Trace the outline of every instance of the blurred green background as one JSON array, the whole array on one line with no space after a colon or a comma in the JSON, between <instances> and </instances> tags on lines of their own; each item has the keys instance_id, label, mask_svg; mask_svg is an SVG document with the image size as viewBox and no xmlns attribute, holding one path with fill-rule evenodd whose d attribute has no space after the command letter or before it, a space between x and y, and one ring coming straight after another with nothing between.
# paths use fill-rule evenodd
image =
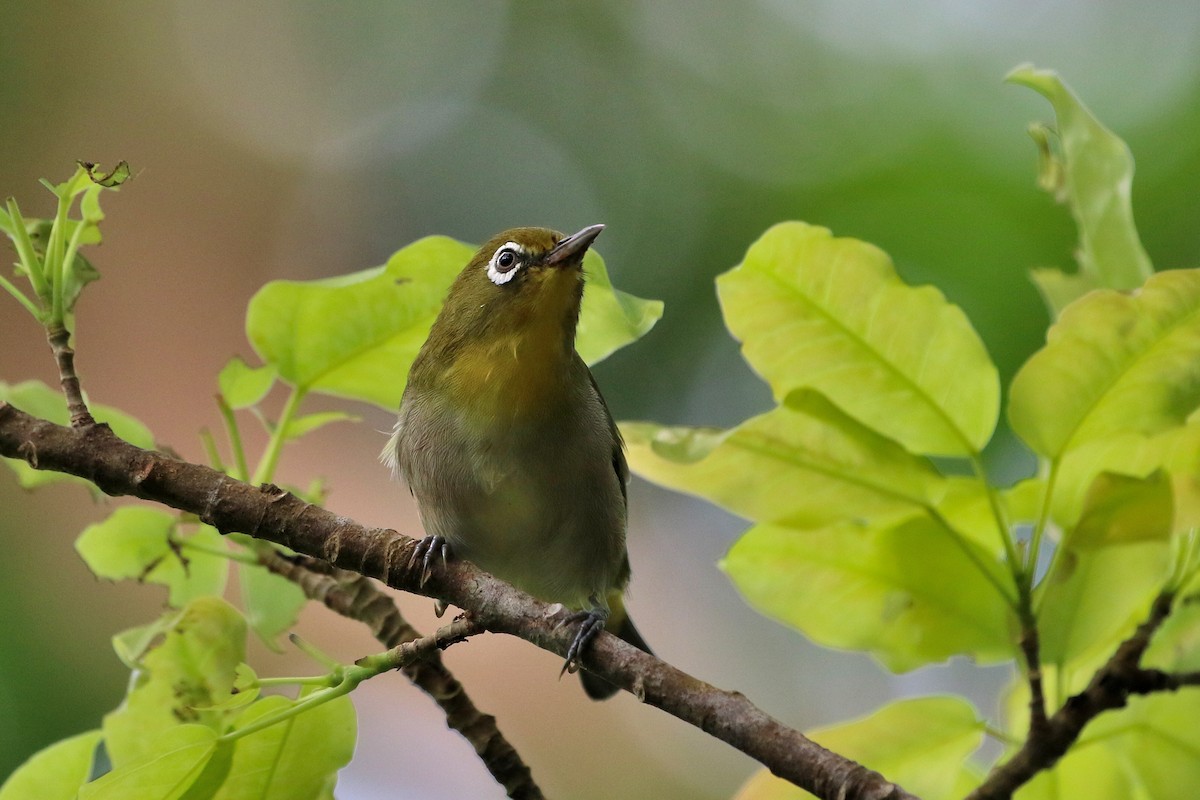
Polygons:
<instances>
[{"instance_id":1,"label":"blurred green background","mask_svg":"<svg viewBox=\"0 0 1200 800\"><path fill-rule=\"evenodd\" d=\"M1007 379L1040 342L1048 319L1025 273L1032 266L1070 266L1074 235L1067 213L1034 188L1035 153L1024 127L1052 116L1043 99L1000 81L1020 61L1059 70L1098 117L1128 141L1139 163L1133 200L1145 245L1159 268L1200 265L1200 4L1173 2L888 2L595 3L7 2L0 25L0 195L17 195L26 214L50 214L50 197L35 180L67 178L76 159L131 162L138 177L106 202L105 245L88 255L106 277L87 292L79 310L78 364L91 397L131 411L186 457L203 458L196 430L220 425L212 398L217 370L232 353L249 354L240 322L249 296L267 279L326 276L380 263L404 243L433 232L477 242L508 226L534 224L570 231L598 221L609 225L598 245L619 288L666 301L666 316L648 337L595 370L617 418L729 425L769 406L769 396L722 327L712 283L774 221L800 218L887 249L909 282L937 284L976 324ZM823 651L746 609L714 564L744 526L725 514L637 482L631 497L632 613L659 654L699 677L742 692L788 723L807 728L867 712L892 696L946 690L968 692L990 714L1005 671L955 664L892 677L865 657ZM95 726L122 695L127 675L107 646L112 633L148 619L162 604L161 590L96 583L71 549L77 531L108 512L80 490L62 486L28 497L0 474L0 553L0 777L55 738ZM557 659L519 642L487 637L449 651L448 660L485 710L495 714L550 796L578 798L717 798L729 796L755 766L734 751L626 696L600 706L588 703L573 681L556 681ZM356 694L362 727L357 759L342 775L339 798L494 798L502 794L429 703L397 677L379 679ZM286 455L280 477L301 484L322 473L334 487L329 506L364 522L419 532L411 501L376 462L391 415L361 408L364 425L326 428ZM13 302L0 302L0 381L55 377L41 333ZM367 634L314 608L300 628L306 637L346 661L374 648ZM1032 464L1004 433L987 453L998 480L1014 480ZM314 673L317 665L258 649L260 673ZM418 625L433 625L428 602L401 601Z\"/></svg>"}]
</instances>

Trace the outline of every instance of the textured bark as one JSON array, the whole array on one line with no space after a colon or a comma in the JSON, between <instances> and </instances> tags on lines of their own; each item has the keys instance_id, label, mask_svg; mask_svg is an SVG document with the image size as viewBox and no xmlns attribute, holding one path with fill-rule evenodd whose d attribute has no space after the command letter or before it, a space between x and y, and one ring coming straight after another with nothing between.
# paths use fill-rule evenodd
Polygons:
<instances>
[{"instance_id":1,"label":"textured bark","mask_svg":"<svg viewBox=\"0 0 1200 800\"><path fill-rule=\"evenodd\" d=\"M71 429L32 417L5 403L0 403L0 455L22 458L35 467L82 476L108 494L136 496L194 514L223 533L238 532L287 546L298 552L381 581L395 588L443 599L469 612L484 630L513 634L564 657L574 632L562 625L564 609L541 602L460 560L436 567L426 583L409 563L416 540L385 529L371 529L306 502L274 486L252 487L208 468L135 447L117 438L104 424ZM762 763L775 774L826 800L898 800L915 797L872 771L822 747L758 709L741 694L717 689L603 632L582 657L583 666L617 686L728 743Z\"/></svg>"},{"instance_id":2,"label":"textured bark","mask_svg":"<svg viewBox=\"0 0 1200 800\"><path fill-rule=\"evenodd\" d=\"M448 726L468 740L489 772L513 800L541 800L544 796L533 779L529 768L499 730L494 716L482 713L474 704L460 683L444 665L438 650L427 657L406 666L401 670L441 707L446 716ZM323 604L340 615L366 624L379 642L391 649L419 639L422 635L406 621L393 601L370 580L359 574L339 569L325 561L302 555L288 557L271 549L259 554L259 560L269 569L295 582L310 599Z\"/></svg>"}]
</instances>

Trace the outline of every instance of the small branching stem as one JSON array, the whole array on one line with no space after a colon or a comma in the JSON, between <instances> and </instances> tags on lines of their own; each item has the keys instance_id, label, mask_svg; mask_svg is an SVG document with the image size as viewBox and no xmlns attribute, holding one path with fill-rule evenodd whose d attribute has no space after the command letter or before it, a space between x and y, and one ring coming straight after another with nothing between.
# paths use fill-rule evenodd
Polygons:
<instances>
[{"instance_id":1,"label":"small branching stem","mask_svg":"<svg viewBox=\"0 0 1200 800\"><path fill-rule=\"evenodd\" d=\"M82 393L81 385L74 366L74 351L69 345L70 335L64 324L54 323L47 328L47 337L58 367L61 386L68 406L71 428L85 428L95 425L95 421L88 409Z\"/></svg>"}]
</instances>

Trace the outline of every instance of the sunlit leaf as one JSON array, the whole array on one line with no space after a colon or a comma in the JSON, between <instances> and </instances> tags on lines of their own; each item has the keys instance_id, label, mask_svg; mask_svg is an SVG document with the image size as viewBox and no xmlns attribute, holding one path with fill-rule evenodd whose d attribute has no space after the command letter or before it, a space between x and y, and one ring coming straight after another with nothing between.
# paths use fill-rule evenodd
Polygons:
<instances>
[{"instance_id":1,"label":"sunlit leaf","mask_svg":"<svg viewBox=\"0 0 1200 800\"><path fill-rule=\"evenodd\" d=\"M0 381L0 400L6 401L25 412L61 425L68 425L70 420L62 394L39 381L30 380L14 385ZM101 404L90 404L89 409L98 421L108 423L119 437L139 447L153 450L154 444L153 436L144 425L132 417L112 407ZM2 458L16 473L19 485L25 488L30 489L54 483L70 482L85 486L97 492L93 484L81 478L50 470L35 470L23 460Z\"/></svg>"},{"instance_id":2,"label":"sunlit leaf","mask_svg":"<svg viewBox=\"0 0 1200 800\"><path fill-rule=\"evenodd\" d=\"M1054 569L1036 590L1035 600L1038 610L1042 660L1047 664L1068 665L1084 656L1107 656L1123 638L1129 635L1143 618L1166 577L1167 549L1165 541L1081 550L1065 548L1059 553Z\"/></svg>"},{"instance_id":3,"label":"sunlit leaf","mask_svg":"<svg viewBox=\"0 0 1200 800\"><path fill-rule=\"evenodd\" d=\"M218 749L217 734L211 729L203 725L181 724L164 731L154 740L153 745L138 757L84 786L79 791L79 800L177 800L183 797L201 776Z\"/></svg>"},{"instance_id":4,"label":"sunlit leaf","mask_svg":"<svg viewBox=\"0 0 1200 800\"><path fill-rule=\"evenodd\" d=\"M363 400L391 410L398 406L411 363L423 343L452 282L474 253L474 247L443 237L427 237L393 254L386 265L339 277L306 282L274 281L262 288L251 301L247 314L247 335L263 361L276 367L284 380L303 389ZM584 359L593 362L644 334L661 315L661 303L641 300L612 290L600 256L590 251L583 262L588 284L583 301L577 346Z\"/></svg>"},{"instance_id":5,"label":"sunlit leaf","mask_svg":"<svg viewBox=\"0 0 1200 800\"><path fill-rule=\"evenodd\" d=\"M1009 417L1013 428L1036 453L1055 460L1074 447L1098 439L1128 433L1153 434L1184 423L1200 404L1200 270L1176 270L1153 275L1137 293L1097 290L1067 307L1047 334L1047 344L1027 361L1012 381Z\"/></svg>"},{"instance_id":6,"label":"sunlit leaf","mask_svg":"<svg viewBox=\"0 0 1200 800\"><path fill-rule=\"evenodd\" d=\"M34 754L11 775L0 787L0 800L74 800L80 787L88 780L96 747L102 737L99 730L84 733L61 740Z\"/></svg>"},{"instance_id":7,"label":"sunlit leaf","mask_svg":"<svg viewBox=\"0 0 1200 800\"><path fill-rule=\"evenodd\" d=\"M332 423L348 421L353 422L359 421L361 417L341 411L325 411L312 413L293 418L289 423L284 435L286 440L294 440L302 437L306 434Z\"/></svg>"},{"instance_id":8,"label":"sunlit leaf","mask_svg":"<svg viewBox=\"0 0 1200 800\"><path fill-rule=\"evenodd\" d=\"M1001 592L1005 577L989 553L924 516L890 527L841 524L813 530L801 530L775 525L757 525L736 542L720 564L750 604L763 613L797 629L822 645L871 652L892 671L905 671L958 654L970 655L980 662L993 662L1012 657L1013 637L1009 606Z\"/></svg>"},{"instance_id":9,"label":"sunlit leaf","mask_svg":"<svg viewBox=\"0 0 1200 800\"><path fill-rule=\"evenodd\" d=\"M650 423L622 423L630 465L637 474L666 486L697 494L752 520L814 526L849 517L863 518L891 514L918 513L930 503L932 493L940 493L943 480L928 463L846 415L816 391L802 390L790 394L781 406L728 431L661 426Z\"/></svg>"},{"instance_id":10,"label":"sunlit leaf","mask_svg":"<svg viewBox=\"0 0 1200 800\"><path fill-rule=\"evenodd\" d=\"M353 755L356 736L356 717L350 698L343 696L239 740L225 785L216 800L251 797L257 800L284 800L317 796L322 788ZM243 728L272 714L277 714L294 704L286 698L271 695L257 701L238 716L235 727Z\"/></svg>"},{"instance_id":11,"label":"sunlit leaf","mask_svg":"<svg viewBox=\"0 0 1200 800\"><path fill-rule=\"evenodd\" d=\"M1083 549L1110 545L1159 540L1166 541L1173 528L1174 503L1170 478L1163 470L1156 470L1144 479L1108 472L1100 473L1088 491L1080 519L1067 538L1066 546Z\"/></svg>"},{"instance_id":12,"label":"sunlit leaf","mask_svg":"<svg viewBox=\"0 0 1200 800\"><path fill-rule=\"evenodd\" d=\"M276 370L270 365L254 368L250 367L239 357L234 357L222 369L218 377L219 388L222 396L231 408L240 409L255 405L261 401L269 391L276 377Z\"/></svg>"},{"instance_id":13,"label":"sunlit leaf","mask_svg":"<svg viewBox=\"0 0 1200 800\"><path fill-rule=\"evenodd\" d=\"M235 684L237 666L244 660L246 625L239 612L222 599L202 596L179 613L161 643L149 651L140 662L142 667L121 706L106 716L103 725L106 746L115 768L148 760L161 750L160 740L183 723L195 723L220 734L227 727L229 712L219 709L219 704L228 699Z\"/></svg>"},{"instance_id":14,"label":"sunlit leaf","mask_svg":"<svg viewBox=\"0 0 1200 800\"><path fill-rule=\"evenodd\" d=\"M965 763L982 742L984 725L971 705L963 699L954 697L924 697L896 701L863 718L812 731L808 735L819 744L878 772L924 800L944 800L961 797L980 781L977 772ZM764 770L755 775L736 796L734 800L802 800L813 796Z\"/></svg>"},{"instance_id":15,"label":"sunlit leaf","mask_svg":"<svg viewBox=\"0 0 1200 800\"><path fill-rule=\"evenodd\" d=\"M909 287L900 280L885 252L855 239L834 238L828 230L796 222L774 226L752 245L741 264L718 278L718 291L728 327L741 342L746 359L771 386L777 400L799 387L814 387L854 417L917 453L962 456L980 450L993 433L999 408L998 373L967 317L934 287Z\"/></svg>"},{"instance_id":16,"label":"sunlit leaf","mask_svg":"<svg viewBox=\"0 0 1200 800\"><path fill-rule=\"evenodd\" d=\"M1127 433L1099 439L1071 449L1062 459L1056 479L1053 511L1055 520L1065 527L1073 526L1082 512L1087 495L1098 475L1106 472L1144 479L1159 469L1170 473L1173 487L1175 513L1174 530L1198 524L1196 505L1196 489L1190 478L1200 472L1200 425L1193 423L1154 434Z\"/></svg>"},{"instance_id":17,"label":"sunlit leaf","mask_svg":"<svg viewBox=\"0 0 1200 800\"><path fill-rule=\"evenodd\" d=\"M225 545L219 533L205 525L188 536L176 535L176 515L159 509L140 506L125 506L115 510L107 519L86 528L76 542L76 549L97 576L110 580L131 579L164 585L169 588L169 603L174 607L181 607L196 597L219 594L223 591L228 571L228 560L207 551L223 549ZM207 550L199 551L179 546L177 542L196 544Z\"/></svg>"},{"instance_id":18,"label":"sunlit leaf","mask_svg":"<svg viewBox=\"0 0 1200 800\"><path fill-rule=\"evenodd\" d=\"M1078 280L1072 276L1054 277L1052 271L1043 271L1037 281L1055 313L1092 286L1116 289L1131 289L1140 285L1154 270L1138 237L1131 206L1131 191L1134 168L1132 156L1126 143L1101 124L1075 96L1055 72L1024 65L1010 72L1006 80L1032 88L1051 101L1057 117L1057 137L1062 153L1056 153L1048 140L1042 142L1042 178L1050 168L1061 182L1061 188L1079 230L1078 260L1080 271Z\"/></svg>"},{"instance_id":19,"label":"sunlit leaf","mask_svg":"<svg viewBox=\"0 0 1200 800\"><path fill-rule=\"evenodd\" d=\"M105 172L99 164L81 161L77 164L84 169L91 181L102 187L112 189L117 188L131 177L131 169L127 161L121 160L110 170Z\"/></svg>"}]
</instances>

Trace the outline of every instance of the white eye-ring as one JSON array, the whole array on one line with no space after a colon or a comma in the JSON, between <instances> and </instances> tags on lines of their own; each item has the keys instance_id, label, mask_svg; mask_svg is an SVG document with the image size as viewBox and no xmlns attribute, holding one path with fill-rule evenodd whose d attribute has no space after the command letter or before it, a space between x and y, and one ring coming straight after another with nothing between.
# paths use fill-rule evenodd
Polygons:
<instances>
[{"instance_id":1,"label":"white eye-ring","mask_svg":"<svg viewBox=\"0 0 1200 800\"><path fill-rule=\"evenodd\" d=\"M496 250L489 262L487 270L487 274L490 280L497 285L503 285L514 278L523 262L527 252L523 246L514 242L508 242Z\"/></svg>"}]
</instances>

